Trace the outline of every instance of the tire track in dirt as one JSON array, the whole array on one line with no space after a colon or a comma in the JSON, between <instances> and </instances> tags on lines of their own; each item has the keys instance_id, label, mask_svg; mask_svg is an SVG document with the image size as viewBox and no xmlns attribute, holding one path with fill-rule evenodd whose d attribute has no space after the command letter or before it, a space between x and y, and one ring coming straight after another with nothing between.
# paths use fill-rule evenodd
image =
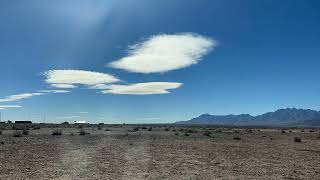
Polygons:
<instances>
[{"instance_id":1,"label":"tire track in dirt","mask_svg":"<svg viewBox=\"0 0 320 180\"><path fill-rule=\"evenodd\" d=\"M149 179L149 163L151 159L151 154L150 156L149 150L151 142L151 138L144 136L144 139L142 136L138 136L134 135L134 137L129 137L128 140L129 147L124 154L125 163L123 169L124 167L123 179L126 180L134 180Z\"/></svg>"}]
</instances>

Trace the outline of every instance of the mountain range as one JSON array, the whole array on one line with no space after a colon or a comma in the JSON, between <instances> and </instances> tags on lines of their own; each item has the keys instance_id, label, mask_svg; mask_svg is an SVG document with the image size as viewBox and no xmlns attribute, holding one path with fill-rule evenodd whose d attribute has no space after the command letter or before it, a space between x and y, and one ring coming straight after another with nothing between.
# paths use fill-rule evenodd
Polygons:
<instances>
[{"instance_id":1,"label":"mountain range","mask_svg":"<svg viewBox=\"0 0 320 180\"><path fill-rule=\"evenodd\" d=\"M275 126L279 125L283 126L284 125L307 126L320 126L320 111L311 110L307 109L285 108L287 109L280 109L273 112L269 112L261 115L253 116L249 114L232 115L217 115L203 114L197 117L190 120L176 122L176 124L198 124L221 125L270 125Z\"/></svg>"}]
</instances>

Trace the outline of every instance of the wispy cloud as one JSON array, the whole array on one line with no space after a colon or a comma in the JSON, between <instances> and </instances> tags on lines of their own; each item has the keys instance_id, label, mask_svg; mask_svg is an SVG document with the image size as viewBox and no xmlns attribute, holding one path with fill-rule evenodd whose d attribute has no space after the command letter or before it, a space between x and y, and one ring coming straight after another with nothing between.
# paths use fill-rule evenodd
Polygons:
<instances>
[{"instance_id":1,"label":"wispy cloud","mask_svg":"<svg viewBox=\"0 0 320 180\"><path fill-rule=\"evenodd\" d=\"M163 94L171 93L167 90L171 89L175 89L180 87L181 85L182 87L182 83L170 82L150 82L146 83L140 83L125 85L110 85L109 84L108 89L101 91L101 93L106 94L121 94L140 95L161 94Z\"/></svg>"},{"instance_id":2,"label":"wispy cloud","mask_svg":"<svg viewBox=\"0 0 320 180\"><path fill-rule=\"evenodd\" d=\"M45 93L23 93L21 94L20 94L8 96L4 98L0 99L0 103L3 102L8 102L17 101L23 99L32 98L30 97L36 96L45 95Z\"/></svg>"},{"instance_id":3,"label":"wispy cloud","mask_svg":"<svg viewBox=\"0 0 320 180\"><path fill-rule=\"evenodd\" d=\"M117 82L120 80L119 79L111 75L104 73L88 71L80 70L51 70L44 73L43 74L45 75L46 79L45 81L53 86L57 88L72 88L76 85L92 85L106 83L112 83Z\"/></svg>"},{"instance_id":4,"label":"wispy cloud","mask_svg":"<svg viewBox=\"0 0 320 180\"><path fill-rule=\"evenodd\" d=\"M207 37L189 33L184 34L170 35L165 34L153 36L145 41L141 43L136 44L130 47L128 54L128 56L122 58L109 64L111 67L125 70L130 72L147 73L154 73L165 72L186 67L187 67L193 64L197 64L199 60L217 45L216 41L212 39Z\"/></svg>"},{"instance_id":5,"label":"wispy cloud","mask_svg":"<svg viewBox=\"0 0 320 180\"><path fill-rule=\"evenodd\" d=\"M64 90L39 90L39 92L46 93L69 93L72 91Z\"/></svg>"},{"instance_id":6,"label":"wispy cloud","mask_svg":"<svg viewBox=\"0 0 320 180\"><path fill-rule=\"evenodd\" d=\"M17 105L0 105L0 109L1 109L4 110L2 109L15 108L20 108L23 106Z\"/></svg>"},{"instance_id":7,"label":"wispy cloud","mask_svg":"<svg viewBox=\"0 0 320 180\"><path fill-rule=\"evenodd\" d=\"M108 89L110 85L104 84L97 84L95 85L89 86L89 89L98 89L103 90L104 89Z\"/></svg>"},{"instance_id":8,"label":"wispy cloud","mask_svg":"<svg viewBox=\"0 0 320 180\"><path fill-rule=\"evenodd\" d=\"M88 114L90 112L81 111L83 112L77 112L80 114Z\"/></svg>"},{"instance_id":9,"label":"wispy cloud","mask_svg":"<svg viewBox=\"0 0 320 180\"><path fill-rule=\"evenodd\" d=\"M77 88L77 86L72 84L50 84L51 87L64 89L68 89Z\"/></svg>"}]
</instances>

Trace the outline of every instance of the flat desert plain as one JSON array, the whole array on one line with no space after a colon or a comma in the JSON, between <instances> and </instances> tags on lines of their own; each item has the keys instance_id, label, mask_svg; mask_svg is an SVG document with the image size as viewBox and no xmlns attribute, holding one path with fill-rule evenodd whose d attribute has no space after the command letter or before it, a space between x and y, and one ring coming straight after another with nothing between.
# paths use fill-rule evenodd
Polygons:
<instances>
[{"instance_id":1,"label":"flat desert plain","mask_svg":"<svg viewBox=\"0 0 320 180\"><path fill-rule=\"evenodd\" d=\"M30 124L22 135L22 129L14 125L2 125L2 133L0 137L0 179L104 179L199 179L309 179L320 179L320 141L318 129L299 129L243 128L205 127L162 126L143 125L135 126L87 125L83 127L55 125L48 126L44 125L38 127ZM62 135L52 135L57 129L62 131ZM85 135L80 135L80 131Z\"/></svg>"}]
</instances>

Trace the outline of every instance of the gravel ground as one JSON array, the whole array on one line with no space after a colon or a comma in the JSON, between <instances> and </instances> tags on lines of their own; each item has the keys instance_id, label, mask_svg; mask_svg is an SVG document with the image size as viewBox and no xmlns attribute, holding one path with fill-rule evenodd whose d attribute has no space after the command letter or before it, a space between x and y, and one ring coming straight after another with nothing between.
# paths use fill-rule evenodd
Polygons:
<instances>
[{"instance_id":1,"label":"gravel ground","mask_svg":"<svg viewBox=\"0 0 320 180\"><path fill-rule=\"evenodd\" d=\"M131 133L131 127L120 128L110 128L111 132L90 127L85 130L91 134L80 136L77 128L62 128L62 136L51 136L52 128L43 128L36 130L29 130L30 134L19 137L12 137L14 130L4 130L0 138L0 179L126 179L320 179L320 142L318 130L310 133L307 129L304 133L297 129L283 133L276 129L254 129L251 133L246 129L222 129L222 133L216 129L205 129L211 132L210 136L204 136L204 128L198 128L196 132L190 131L186 137L185 132L194 128L186 128L173 131L172 127L167 131L163 128L156 127L151 131L144 129ZM294 142L294 137L300 137L303 142Z\"/></svg>"}]
</instances>

